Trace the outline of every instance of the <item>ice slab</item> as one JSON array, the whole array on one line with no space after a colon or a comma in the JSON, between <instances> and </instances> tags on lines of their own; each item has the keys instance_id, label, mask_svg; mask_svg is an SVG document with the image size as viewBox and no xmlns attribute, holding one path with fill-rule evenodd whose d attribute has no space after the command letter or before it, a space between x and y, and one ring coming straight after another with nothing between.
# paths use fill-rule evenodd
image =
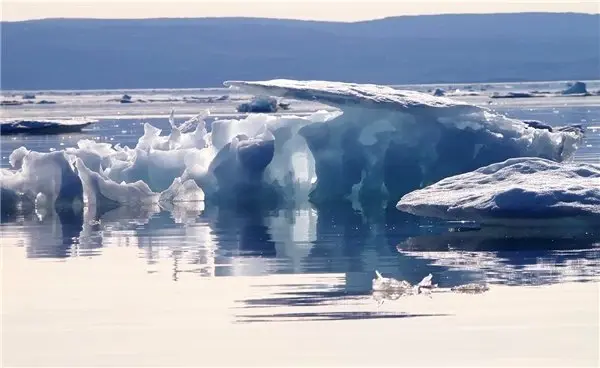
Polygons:
<instances>
[{"instance_id":1,"label":"ice slab","mask_svg":"<svg viewBox=\"0 0 600 368\"><path fill-rule=\"evenodd\" d=\"M22 133L27 134L56 134L73 132L77 132L90 125L98 121L97 120L83 119L48 120L21 120L6 120L0 121L0 133L5 135Z\"/></svg>"},{"instance_id":2,"label":"ice slab","mask_svg":"<svg viewBox=\"0 0 600 368\"><path fill-rule=\"evenodd\" d=\"M560 163L538 158L515 158L483 167L472 172L446 178L426 188L414 191L402 197L397 205L397 209L416 215L449 219L472 220L482 222L503 222L516 219L547 219L600 216L600 166L591 164L577 163Z\"/></svg>"},{"instance_id":3,"label":"ice slab","mask_svg":"<svg viewBox=\"0 0 600 368\"><path fill-rule=\"evenodd\" d=\"M581 127L553 128L542 122L525 122L509 118L484 108L418 92L397 90L390 87L336 82L277 80L261 82L231 82L227 84L252 91L260 96L276 96L312 100L340 108L341 112L320 111L305 117L256 114L237 119L216 119L208 132L203 113L178 126L172 113L170 117L170 131L163 132L149 124L144 125L144 133L133 148L85 140L60 152L72 166L77 158L80 166L90 171L83 183L86 192L107 202L123 203L138 197L110 196L98 188L113 188L127 192L121 185L146 185L140 193L157 195L170 189L177 177L182 185L192 179L208 200L251 200L257 203L296 202L309 198L316 204L350 199L370 204L386 200L395 202L404 195L450 176L472 171L480 167L515 157L539 157L557 162L569 159L582 139L583 133ZM21 150L13 153L11 160L14 164L10 175L19 170L26 152ZM183 193L182 198L198 198Z\"/></svg>"}]
</instances>

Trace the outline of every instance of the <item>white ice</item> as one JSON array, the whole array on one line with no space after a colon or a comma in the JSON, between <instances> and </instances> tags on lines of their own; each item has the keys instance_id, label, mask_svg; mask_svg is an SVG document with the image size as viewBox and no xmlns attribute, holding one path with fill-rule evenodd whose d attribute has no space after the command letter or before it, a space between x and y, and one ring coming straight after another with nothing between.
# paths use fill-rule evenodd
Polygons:
<instances>
[{"instance_id":1,"label":"white ice","mask_svg":"<svg viewBox=\"0 0 600 368\"><path fill-rule=\"evenodd\" d=\"M343 199L355 195L364 200L383 197L394 201L411 191L435 182L443 178L514 157L530 156L562 161L571 157L582 137L581 131L550 131L533 127L519 120L509 118L486 109L469 104L418 92L399 90L384 86L317 81L272 80L256 82L232 81L224 83L244 92L320 102L340 109L344 113L323 123L314 123L301 128L298 133L306 142L315 161L316 184L311 193L311 200L318 202Z\"/></svg>"},{"instance_id":2,"label":"white ice","mask_svg":"<svg viewBox=\"0 0 600 368\"><path fill-rule=\"evenodd\" d=\"M142 181L138 181L131 183L118 183L97 173L92 171L86 167L82 160L78 158L75 164L81 180L83 184L85 197L87 204L97 207L106 207L104 208L117 207L123 205L148 205L158 202L159 195L151 191L147 184Z\"/></svg>"},{"instance_id":3,"label":"white ice","mask_svg":"<svg viewBox=\"0 0 600 368\"><path fill-rule=\"evenodd\" d=\"M536 158L516 158L487 166L465 174L449 177L423 189L417 190L402 197L397 205L398 209L415 215L448 219L473 220L485 223L497 223L517 219L542 219L575 217L600 216L600 166L591 164L577 163L558 163L548 160Z\"/></svg>"},{"instance_id":4,"label":"white ice","mask_svg":"<svg viewBox=\"0 0 600 368\"><path fill-rule=\"evenodd\" d=\"M58 207L69 207L83 200L83 189L82 184L67 154L63 151L44 153L30 151L21 146L10 155L9 161L14 169L0 169L0 187L2 191L2 201L18 197L24 197L33 202L42 202L46 205Z\"/></svg>"},{"instance_id":5,"label":"white ice","mask_svg":"<svg viewBox=\"0 0 600 368\"><path fill-rule=\"evenodd\" d=\"M513 157L534 156L561 162L571 157L582 137L580 129L542 129L476 106L418 92L397 90L389 87L332 82L276 80L263 82L228 82L260 96L277 96L321 102L342 109L334 112L319 111L307 117L254 114L238 119L217 119L207 132L203 113L180 125L176 125L173 112L170 117L170 132L165 133L149 124L144 124L144 133L133 148L85 140L63 151L45 154L20 149L11 154L12 169L3 170L0 182L3 192L36 197L38 193L55 202L57 198L80 197L84 191L88 201L117 205L165 200L199 200L201 190L206 200L274 200L295 201L309 197L314 203L350 199L369 201L383 199L397 201L402 195L445 178ZM58 180L48 181L34 175L49 171ZM27 169L35 164L40 167L34 171Z\"/></svg>"}]
</instances>

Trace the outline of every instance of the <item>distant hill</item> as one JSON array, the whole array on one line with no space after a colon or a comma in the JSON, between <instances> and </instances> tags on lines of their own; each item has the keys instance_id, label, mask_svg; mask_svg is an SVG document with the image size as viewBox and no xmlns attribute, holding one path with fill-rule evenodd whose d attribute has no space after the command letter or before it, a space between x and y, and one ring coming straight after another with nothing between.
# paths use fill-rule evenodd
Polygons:
<instances>
[{"instance_id":1,"label":"distant hill","mask_svg":"<svg viewBox=\"0 0 600 368\"><path fill-rule=\"evenodd\" d=\"M1 23L1 87L5 89L176 88L220 86L227 79L253 80L278 78L319 79L392 84L410 83L485 82L582 79L600 79L600 16L568 13L521 13L515 14L407 16L352 23L236 18L119 20L55 19Z\"/></svg>"}]
</instances>

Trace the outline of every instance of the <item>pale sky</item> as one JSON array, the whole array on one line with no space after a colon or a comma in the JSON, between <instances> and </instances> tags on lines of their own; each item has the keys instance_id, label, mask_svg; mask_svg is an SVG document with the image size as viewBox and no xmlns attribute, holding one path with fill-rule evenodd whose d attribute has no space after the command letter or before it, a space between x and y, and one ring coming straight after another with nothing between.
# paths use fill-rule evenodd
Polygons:
<instances>
[{"instance_id":1,"label":"pale sky","mask_svg":"<svg viewBox=\"0 0 600 368\"><path fill-rule=\"evenodd\" d=\"M218 17L233 16L347 21L365 20L400 15L459 13L540 12L565 12L600 13L600 0L461 0L311 0L296 1L291 0L151 0L1 0L1 20L6 21L47 18L152 18L175 17Z\"/></svg>"}]
</instances>

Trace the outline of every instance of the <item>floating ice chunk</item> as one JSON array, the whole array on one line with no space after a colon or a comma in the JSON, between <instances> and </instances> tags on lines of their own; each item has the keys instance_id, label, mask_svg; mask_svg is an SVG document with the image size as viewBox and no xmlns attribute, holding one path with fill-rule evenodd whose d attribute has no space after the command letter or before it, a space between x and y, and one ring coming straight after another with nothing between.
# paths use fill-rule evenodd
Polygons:
<instances>
[{"instance_id":1,"label":"floating ice chunk","mask_svg":"<svg viewBox=\"0 0 600 368\"><path fill-rule=\"evenodd\" d=\"M583 82L577 81L561 92L564 95L590 95L588 91L587 92L586 84Z\"/></svg>"},{"instance_id":2,"label":"floating ice chunk","mask_svg":"<svg viewBox=\"0 0 600 368\"><path fill-rule=\"evenodd\" d=\"M396 300L401 297L422 294L422 293L430 296L432 289L437 288L437 284L432 284L432 274L430 274L414 286L407 281L404 280L400 281L393 278L387 278L382 276L380 272L375 270L376 277L372 282L372 286L373 296L380 305L386 300Z\"/></svg>"},{"instance_id":3,"label":"floating ice chunk","mask_svg":"<svg viewBox=\"0 0 600 368\"><path fill-rule=\"evenodd\" d=\"M32 120L17 119L13 120L0 120L0 133L4 135L21 133L34 134L55 134L81 131L85 127L86 127L98 121L97 120L85 119L46 120Z\"/></svg>"},{"instance_id":4,"label":"floating ice chunk","mask_svg":"<svg viewBox=\"0 0 600 368\"><path fill-rule=\"evenodd\" d=\"M192 202L205 201L204 193L198 186L195 181L190 179L185 181L180 178L176 178L173 182L170 187L161 193L160 196L159 201L164 202Z\"/></svg>"},{"instance_id":5,"label":"floating ice chunk","mask_svg":"<svg viewBox=\"0 0 600 368\"><path fill-rule=\"evenodd\" d=\"M550 132L554 131L553 130L551 126L542 122L535 120L529 120L523 122L528 125L530 127L536 129L542 129L547 130Z\"/></svg>"},{"instance_id":6,"label":"floating ice chunk","mask_svg":"<svg viewBox=\"0 0 600 368\"><path fill-rule=\"evenodd\" d=\"M237 108L237 112L250 113L268 113L277 112L278 106L277 99L270 97L266 96L254 97L250 102L240 104Z\"/></svg>"},{"instance_id":7,"label":"floating ice chunk","mask_svg":"<svg viewBox=\"0 0 600 368\"><path fill-rule=\"evenodd\" d=\"M153 193L146 183L139 181L132 183L118 183L110 179L102 177L101 175L87 168L81 159L77 158L75 164L82 182L85 193L85 199L88 205L105 208L116 207L123 205L145 205L157 203L159 196L157 193Z\"/></svg>"},{"instance_id":8,"label":"floating ice chunk","mask_svg":"<svg viewBox=\"0 0 600 368\"><path fill-rule=\"evenodd\" d=\"M160 192L168 188L176 177L180 177L186 168L186 156L195 153L197 149L186 149L165 151L152 149L148 151L136 149L134 153L133 159L128 161L123 165L118 168L116 166L112 167L107 176L113 180L118 182L123 181L130 183L138 181L143 181L155 192Z\"/></svg>"},{"instance_id":9,"label":"floating ice chunk","mask_svg":"<svg viewBox=\"0 0 600 368\"><path fill-rule=\"evenodd\" d=\"M380 272L375 270L376 278L372 282L372 291L395 291L403 294L410 295L422 293L422 289L430 289L438 286L432 284L432 280L433 276L430 274L424 278L417 284L413 286L412 284L405 280L400 281L393 278L387 278L382 276Z\"/></svg>"},{"instance_id":10,"label":"floating ice chunk","mask_svg":"<svg viewBox=\"0 0 600 368\"><path fill-rule=\"evenodd\" d=\"M164 136L162 131L148 124L144 125L144 133L134 149L82 140L78 145L63 152L69 159L78 158L86 168L100 175L99 179L128 184L143 181L154 194L166 191L179 176L182 184L191 178L207 197L235 197L260 199L265 194L296 200L307 195L315 202L342 200L354 195L363 201L378 199L396 200L406 193L438 181L445 177L471 171L482 166L520 156L537 156L557 161L569 158L582 138L581 128L549 129L540 125L529 125L469 104L410 91L399 91L388 87L330 82L308 82L280 80L267 82L233 82L260 95L278 95L320 102L341 108L344 113L321 111L307 117L256 114L243 119L216 120L208 134L201 114L177 127L173 113L170 117L170 133ZM28 155L25 149L13 153L11 161L17 170ZM3 188L9 190L6 178Z\"/></svg>"},{"instance_id":11,"label":"floating ice chunk","mask_svg":"<svg viewBox=\"0 0 600 368\"><path fill-rule=\"evenodd\" d=\"M314 122L301 127L297 132L305 141L314 162L314 175L309 175L316 181L309 197L316 202L341 200L357 193L362 202L384 197L393 201L409 192L449 176L471 171L477 168L514 157L540 157L556 161L562 161L571 157L583 137L581 131L550 131L530 126L519 120L509 118L470 104L418 92L398 90L384 86L317 81L274 80L257 82L231 81L224 84L258 95L267 95L320 102L342 109L344 113L324 122ZM219 148L235 134L220 134L218 125L213 135L213 144ZM280 133L273 130L277 143Z\"/></svg>"},{"instance_id":12,"label":"floating ice chunk","mask_svg":"<svg viewBox=\"0 0 600 368\"><path fill-rule=\"evenodd\" d=\"M493 98L498 99L523 98L529 98L536 97L536 95L532 93L528 92L515 92L501 93L495 92L489 97Z\"/></svg>"},{"instance_id":13,"label":"floating ice chunk","mask_svg":"<svg viewBox=\"0 0 600 368\"><path fill-rule=\"evenodd\" d=\"M433 91L433 95L438 97L442 97L444 96L446 92L442 89L441 88L437 88Z\"/></svg>"},{"instance_id":14,"label":"floating ice chunk","mask_svg":"<svg viewBox=\"0 0 600 368\"><path fill-rule=\"evenodd\" d=\"M8 160L17 170L2 169L0 176L0 186L7 195L11 192L11 197L23 195L34 201L41 192L46 203L60 207L67 206L72 206L74 202L81 202L83 194L82 184L67 157L64 151L59 151L47 153L41 153L27 150L22 147L13 152Z\"/></svg>"},{"instance_id":15,"label":"floating ice chunk","mask_svg":"<svg viewBox=\"0 0 600 368\"><path fill-rule=\"evenodd\" d=\"M584 216L600 216L600 166L580 163L566 163L560 164L552 161L536 158L516 158L484 167L468 173L447 178L426 188L417 190L402 197L396 206L400 210L417 215L450 219L473 220L481 222L503 222L512 219L545 219Z\"/></svg>"},{"instance_id":16,"label":"floating ice chunk","mask_svg":"<svg viewBox=\"0 0 600 368\"><path fill-rule=\"evenodd\" d=\"M459 293L472 294L480 294L488 291L489 290L489 286L487 284L483 284L471 283L470 284L466 284L457 286L451 288L451 291Z\"/></svg>"},{"instance_id":17,"label":"floating ice chunk","mask_svg":"<svg viewBox=\"0 0 600 368\"><path fill-rule=\"evenodd\" d=\"M377 270L375 271L376 277L372 282L372 291L387 291L391 289L401 291L408 294L408 293L412 294L412 285L408 282L404 280L400 281L393 278L389 278L383 277L381 273Z\"/></svg>"}]
</instances>

